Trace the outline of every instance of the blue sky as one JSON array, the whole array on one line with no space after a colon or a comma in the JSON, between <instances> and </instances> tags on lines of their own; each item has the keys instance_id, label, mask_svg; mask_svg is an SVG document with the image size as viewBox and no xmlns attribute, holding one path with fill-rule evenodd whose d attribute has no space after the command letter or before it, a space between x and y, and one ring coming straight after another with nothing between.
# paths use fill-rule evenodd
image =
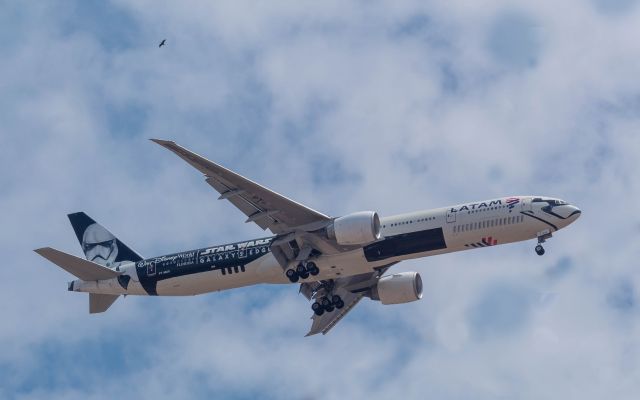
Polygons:
<instances>
[{"instance_id":1,"label":"blue sky","mask_svg":"<svg viewBox=\"0 0 640 400\"><path fill-rule=\"evenodd\" d=\"M0 399L195 398L431 398L446 399L635 398L640 389L639 218L632 212L640 195L640 120L639 45L640 7L636 0L547 2L352 2L168 2L112 0L40 4L9 1L0 3L0 167L1 242L5 257L0 272ZM583 208L581 220L549 241L545 257L537 257L530 242L406 262L394 267L397 271L418 270L424 278L425 290L423 301L392 307L365 300L327 336L304 338L310 322L309 305L293 286L261 286L189 298L122 298L105 314L88 316L86 296L65 291L70 276L31 252L46 245L81 254L65 214L83 210L106 226L131 247L148 256L266 235L228 204L219 201L197 172L147 138L169 138L296 200L333 216L369 208L385 215L513 194L543 194L563 198Z\"/></svg>"}]
</instances>

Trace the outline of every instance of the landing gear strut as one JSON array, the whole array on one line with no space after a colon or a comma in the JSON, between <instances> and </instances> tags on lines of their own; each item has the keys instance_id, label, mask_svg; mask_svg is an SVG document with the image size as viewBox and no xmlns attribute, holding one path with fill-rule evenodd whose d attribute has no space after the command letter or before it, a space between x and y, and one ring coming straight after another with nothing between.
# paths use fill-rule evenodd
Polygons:
<instances>
[{"instance_id":1,"label":"landing gear strut","mask_svg":"<svg viewBox=\"0 0 640 400\"><path fill-rule=\"evenodd\" d=\"M300 279L307 279L310 275L315 276L319 274L320 270L314 262L310 261L305 263L301 262L297 265L295 269L291 268L285 271L285 273L290 282L295 283Z\"/></svg>"},{"instance_id":2,"label":"landing gear strut","mask_svg":"<svg viewBox=\"0 0 640 400\"><path fill-rule=\"evenodd\" d=\"M330 300L327 296L321 298L312 304L312 310L314 311L315 315L320 316L324 314L324 312L331 312L335 309L340 309L344 307L344 302L339 295L333 295Z\"/></svg>"}]
</instances>

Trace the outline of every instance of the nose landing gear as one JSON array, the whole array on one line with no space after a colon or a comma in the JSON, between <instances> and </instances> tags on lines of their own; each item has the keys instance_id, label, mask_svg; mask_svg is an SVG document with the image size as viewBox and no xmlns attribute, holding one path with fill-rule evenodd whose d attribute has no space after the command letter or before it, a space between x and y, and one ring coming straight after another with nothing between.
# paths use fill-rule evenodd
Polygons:
<instances>
[{"instance_id":1,"label":"nose landing gear","mask_svg":"<svg viewBox=\"0 0 640 400\"><path fill-rule=\"evenodd\" d=\"M535 252L540 256L541 256L545 254L545 250L541 243L543 243L548 239L552 237L552 233L547 230L547 231L540 232L538 235L538 243L535 248Z\"/></svg>"},{"instance_id":2,"label":"nose landing gear","mask_svg":"<svg viewBox=\"0 0 640 400\"><path fill-rule=\"evenodd\" d=\"M309 278L309 275L314 276L318 275L320 271L316 264L312 260L304 263L300 262L295 269L291 268L285 271L285 273L290 282L295 283L300 279L305 279Z\"/></svg>"}]
</instances>

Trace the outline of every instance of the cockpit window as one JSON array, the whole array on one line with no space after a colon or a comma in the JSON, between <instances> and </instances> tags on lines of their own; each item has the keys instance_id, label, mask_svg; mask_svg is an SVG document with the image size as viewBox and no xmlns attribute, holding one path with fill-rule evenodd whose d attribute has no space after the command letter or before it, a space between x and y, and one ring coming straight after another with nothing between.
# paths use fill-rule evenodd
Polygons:
<instances>
[{"instance_id":1,"label":"cockpit window","mask_svg":"<svg viewBox=\"0 0 640 400\"><path fill-rule=\"evenodd\" d=\"M532 203L541 202L549 204L551 206L557 206L564 205L568 204L568 203L562 200L551 199L535 198L532 201Z\"/></svg>"}]
</instances>

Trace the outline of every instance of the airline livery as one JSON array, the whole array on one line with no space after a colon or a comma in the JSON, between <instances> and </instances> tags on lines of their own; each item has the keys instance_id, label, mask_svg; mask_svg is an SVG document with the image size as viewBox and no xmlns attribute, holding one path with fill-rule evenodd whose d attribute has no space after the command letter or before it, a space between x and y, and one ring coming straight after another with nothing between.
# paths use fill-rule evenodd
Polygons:
<instances>
[{"instance_id":1,"label":"airline livery","mask_svg":"<svg viewBox=\"0 0 640 400\"><path fill-rule=\"evenodd\" d=\"M307 335L326 333L364 297L386 304L398 304L419 300L422 296L422 280L418 272L389 273L389 268L400 261L533 239L537 239L535 250L538 255L544 255L543 243L557 231L574 222L582 214L578 208L560 199L542 196L512 196L380 218L375 211L361 211L336 218L328 216L287 198L169 141L152 139L156 143L170 150L201 172L210 186L247 216L246 220L272 232L272 236L149 258L144 258L83 212L69 214L69 219L85 255L85 259L48 247L34 251L78 278L68 284L68 291L89 293L89 311L94 314L106 311L120 295L185 296L266 283L276 284L297 283L300 291L311 303L313 323Z\"/></svg>"}]
</instances>

